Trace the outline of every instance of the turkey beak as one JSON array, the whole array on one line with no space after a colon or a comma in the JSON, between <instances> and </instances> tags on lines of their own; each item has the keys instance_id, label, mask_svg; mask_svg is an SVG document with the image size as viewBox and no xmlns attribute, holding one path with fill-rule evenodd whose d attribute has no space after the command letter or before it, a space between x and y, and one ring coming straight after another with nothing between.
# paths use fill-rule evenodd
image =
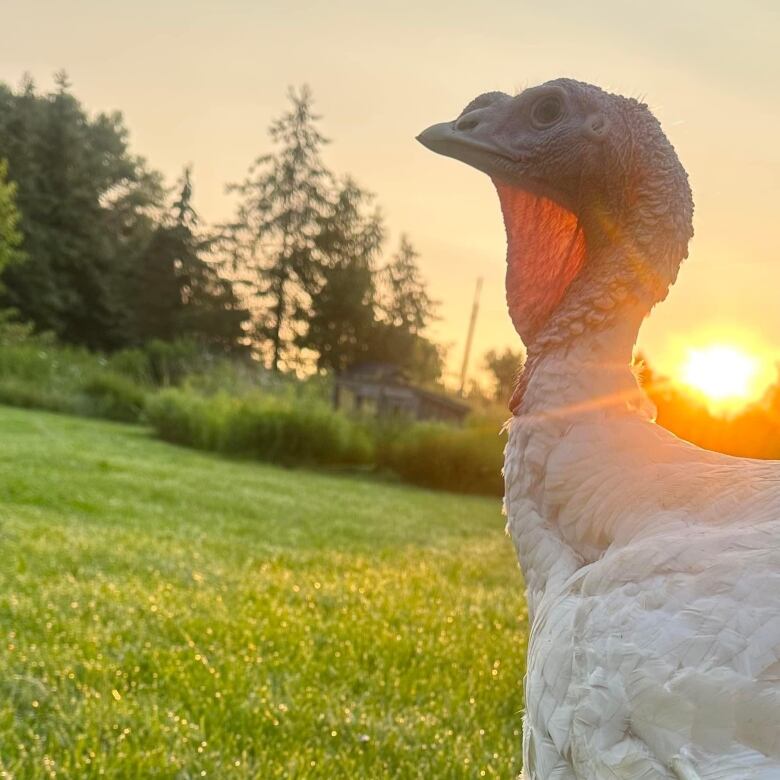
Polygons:
<instances>
[{"instance_id":1,"label":"turkey beak","mask_svg":"<svg viewBox=\"0 0 780 780\"><path fill-rule=\"evenodd\" d=\"M435 124L423 131L416 139L426 147L435 152L461 161L491 176L506 176L508 167L520 162L520 157L510 141L505 129L511 116L513 100L503 93L488 93L474 100L454 121Z\"/></svg>"},{"instance_id":2,"label":"turkey beak","mask_svg":"<svg viewBox=\"0 0 780 780\"><path fill-rule=\"evenodd\" d=\"M458 121L433 124L417 136L417 140L425 147L439 154L456 159L483 170L486 158L490 157L501 156L501 150L486 140L475 138L458 127Z\"/></svg>"},{"instance_id":3,"label":"turkey beak","mask_svg":"<svg viewBox=\"0 0 780 780\"><path fill-rule=\"evenodd\" d=\"M432 151L437 152L441 149L443 144L446 144L452 140L454 122L441 122L433 125L422 131L416 138L421 144Z\"/></svg>"}]
</instances>

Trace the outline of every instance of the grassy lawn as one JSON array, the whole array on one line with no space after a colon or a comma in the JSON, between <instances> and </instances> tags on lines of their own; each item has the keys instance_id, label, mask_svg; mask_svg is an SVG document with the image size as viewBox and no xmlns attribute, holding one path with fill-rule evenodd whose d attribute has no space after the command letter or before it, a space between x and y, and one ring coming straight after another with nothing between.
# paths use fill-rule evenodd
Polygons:
<instances>
[{"instance_id":1,"label":"grassy lawn","mask_svg":"<svg viewBox=\"0 0 780 780\"><path fill-rule=\"evenodd\" d=\"M519 770L525 616L521 582L496 500L428 492L355 477L282 469L208 456L152 441L144 429L0 407L0 778L124 778L410 778L513 777Z\"/></svg>"}]
</instances>

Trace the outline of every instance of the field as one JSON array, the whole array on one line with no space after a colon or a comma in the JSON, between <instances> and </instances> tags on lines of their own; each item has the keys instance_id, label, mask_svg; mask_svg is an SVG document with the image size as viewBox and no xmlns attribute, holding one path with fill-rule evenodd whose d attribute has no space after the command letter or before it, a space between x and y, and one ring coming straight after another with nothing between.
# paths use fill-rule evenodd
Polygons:
<instances>
[{"instance_id":1,"label":"field","mask_svg":"<svg viewBox=\"0 0 780 780\"><path fill-rule=\"evenodd\" d=\"M519 770L523 664L526 627L521 581L496 500L423 491L352 475L282 469L192 452L152 440L143 428L0 407L0 687L0 778L64 778L420 778L513 777Z\"/></svg>"}]
</instances>

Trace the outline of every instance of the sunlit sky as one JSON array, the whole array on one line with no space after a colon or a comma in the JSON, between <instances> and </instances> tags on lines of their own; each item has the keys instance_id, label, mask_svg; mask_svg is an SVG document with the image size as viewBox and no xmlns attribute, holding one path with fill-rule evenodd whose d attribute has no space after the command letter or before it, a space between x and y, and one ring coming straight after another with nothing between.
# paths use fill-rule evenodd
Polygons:
<instances>
[{"instance_id":1,"label":"sunlit sky","mask_svg":"<svg viewBox=\"0 0 780 780\"><path fill-rule=\"evenodd\" d=\"M241 178L254 157L268 149L266 126L284 106L287 85L311 84L330 144L325 159L338 172L349 173L378 195L390 232L390 249L404 230L417 246L433 295L442 302L435 335L450 346L450 369L459 368L476 277L485 279L472 363L475 369L487 348L519 345L503 305L504 239L497 199L486 176L425 151L413 138L425 125L454 117L475 94L495 88L509 92L558 76L570 76L645 99L657 113L689 172L696 204L693 250L668 301L657 308L642 330L640 344L657 370L676 372L686 347L721 339L753 351L769 362L780 356L780 260L777 243L780 184L780 58L777 54L780 6L772 2L643 1L554 2L437 0L368 1L190 0L94 0L5 2L0 78L15 85L28 70L43 90L51 87L53 71L67 69L75 92L91 111L121 109L130 130L132 149L173 180L187 162L194 165L196 205L207 220L227 218L232 207L223 185Z\"/></svg>"}]
</instances>

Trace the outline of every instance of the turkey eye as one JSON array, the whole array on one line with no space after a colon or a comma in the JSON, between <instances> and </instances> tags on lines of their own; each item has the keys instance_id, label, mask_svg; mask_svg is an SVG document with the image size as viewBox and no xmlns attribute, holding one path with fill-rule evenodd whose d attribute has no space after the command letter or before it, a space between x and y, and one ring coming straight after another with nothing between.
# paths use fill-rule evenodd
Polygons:
<instances>
[{"instance_id":1,"label":"turkey eye","mask_svg":"<svg viewBox=\"0 0 780 780\"><path fill-rule=\"evenodd\" d=\"M555 95L549 95L540 99L532 108L531 117L533 123L537 128L542 129L552 126L560 119L563 114L563 107L561 99Z\"/></svg>"}]
</instances>

